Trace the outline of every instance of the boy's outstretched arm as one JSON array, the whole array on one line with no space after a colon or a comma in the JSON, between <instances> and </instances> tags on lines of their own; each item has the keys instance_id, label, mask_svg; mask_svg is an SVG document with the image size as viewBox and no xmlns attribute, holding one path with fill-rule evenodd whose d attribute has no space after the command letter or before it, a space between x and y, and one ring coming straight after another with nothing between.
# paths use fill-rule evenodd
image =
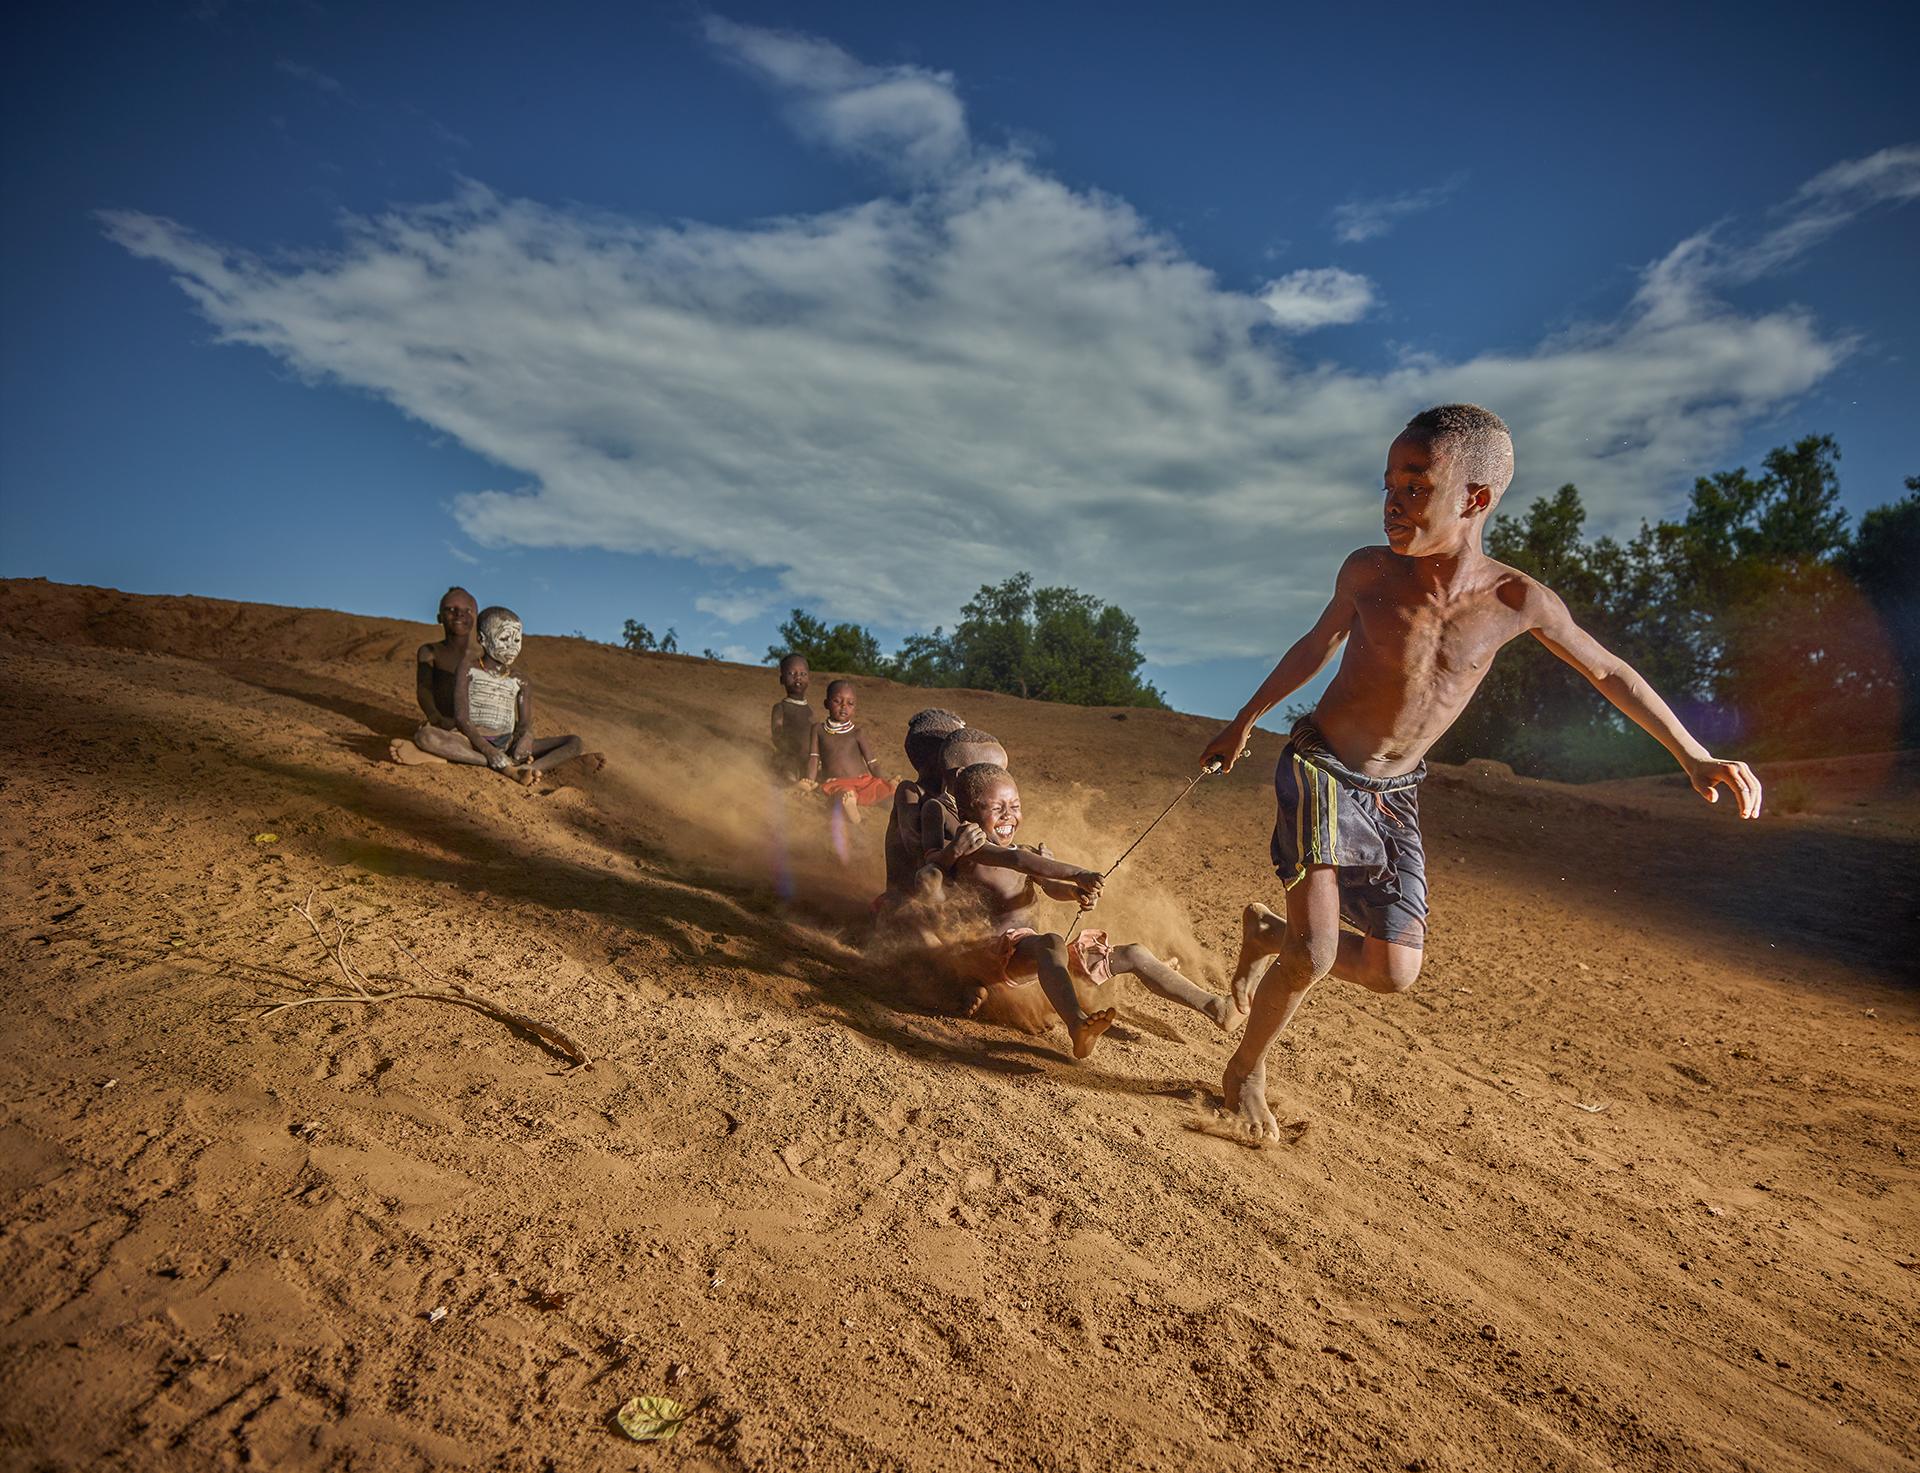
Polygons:
<instances>
[{"instance_id":1,"label":"boy's outstretched arm","mask_svg":"<svg viewBox=\"0 0 1920 1473\"><path fill-rule=\"evenodd\" d=\"M1762 785L1747 763L1715 759L1687 730L1674 713L1637 671L1609 651L1575 622L1559 596L1536 582L1529 591L1527 609L1534 621L1529 632L1558 657L1581 672L1609 702L1661 743L1675 758L1695 788L1708 802L1717 802L1716 785L1725 784L1736 798L1742 818L1756 818L1761 811Z\"/></svg>"},{"instance_id":2,"label":"boy's outstretched arm","mask_svg":"<svg viewBox=\"0 0 1920 1473\"><path fill-rule=\"evenodd\" d=\"M1222 771L1230 771L1246 747L1251 730L1259 718L1318 674L1343 646L1349 634L1356 611L1353 592L1363 551L1351 554L1337 576L1333 596L1311 629L1290 647L1233 721L1211 740L1201 753L1200 764L1203 768L1217 758L1222 762Z\"/></svg>"}]
</instances>

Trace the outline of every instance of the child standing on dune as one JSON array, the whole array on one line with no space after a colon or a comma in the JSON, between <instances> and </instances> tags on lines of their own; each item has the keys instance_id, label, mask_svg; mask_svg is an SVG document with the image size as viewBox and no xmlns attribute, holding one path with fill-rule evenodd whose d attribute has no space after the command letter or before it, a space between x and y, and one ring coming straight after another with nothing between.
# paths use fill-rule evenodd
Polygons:
<instances>
[{"instance_id":1,"label":"child standing on dune","mask_svg":"<svg viewBox=\"0 0 1920 1473\"><path fill-rule=\"evenodd\" d=\"M810 667L804 656L789 653L780 661L779 677L784 693L782 699L772 704L770 725L771 759L776 776L789 783L805 779L813 725L810 707L805 698L810 682Z\"/></svg>"},{"instance_id":2,"label":"child standing on dune","mask_svg":"<svg viewBox=\"0 0 1920 1473\"><path fill-rule=\"evenodd\" d=\"M1725 785L1746 819L1760 814L1762 786L1746 764L1711 757L1640 675L1574 623L1561 599L1536 580L1485 555L1481 543L1488 519L1514 475L1513 441L1500 417L1476 405L1451 403L1418 414L1388 449L1383 516L1386 545L1360 548L1341 566L1329 604L1311 630L1290 648L1232 723L1206 745L1200 760L1230 768L1243 753L1254 721L1316 675L1344 647L1339 669L1311 715L1296 723L1276 771L1278 814L1270 852L1287 894L1284 918L1258 903L1247 907L1233 984L1235 1003L1252 1017L1223 1078L1225 1104L1254 1139L1278 1139L1278 1125L1264 1097L1267 1049L1317 981L1330 975L1385 994L1406 991L1420 974L1426 930L1427 888L1417 797L1426 752L1460 714L1504 644L1526 632L1585 676L1612 704L1666 747L1707 802ZM1365 934L1341 934L1343 914Z\"/></svg>"}]
</instances>

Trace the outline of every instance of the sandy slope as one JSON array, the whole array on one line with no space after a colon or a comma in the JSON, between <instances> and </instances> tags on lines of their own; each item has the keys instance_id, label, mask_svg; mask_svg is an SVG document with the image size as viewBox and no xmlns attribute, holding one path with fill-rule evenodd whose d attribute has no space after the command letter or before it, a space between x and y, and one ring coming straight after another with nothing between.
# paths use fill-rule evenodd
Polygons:
<instances>
[{"instance_id":1,"label":"sandy slope","mask_svg":"<svg viewBox=\"0 0 1920 1473\"><path fill-rule=\"evenodd\" d=\"M1300 1125L1287 1147L1254 1152L1215 1134L1223 1037L1136 990L1096 1058L926 1009L912 963L864 960L847 947L879 866L868 835L841 867L810 820L771 806L746 774L776 686L769 672L536 638L526 654L552 727L582 731L614 761L591 783L532 798L485 774L379 761L407 715L416 626L333 614L0 583L0 668L15 722L4 769L4 1239L0 1247L0 1450L18 1467L528 1468L1920 1468L1915 1356L1919 897L1913 766L1836 773L1838 799L1749 826L1653 783L1577 791L1474 768L1439 771L1426 799L1438 905L1427 977L1407 998L1324 988L1276 1057L1275 1108ZM1101 863L1184 779L1207 722L942 695L1011 745L1033 836ZM1231 779L1203 786L1116 878L1102 920L1217 983L1242 903L1275 890L1264 866L1271 740ZM605 1056L579 1074L490 1019L432 1002L307 1008L258 1023L247 1003L333 985L294 904L308 896L349 920L368 968L407 972L389 944L580 1035ZM626 1396L664 1390L697 1408L673 1446L641 1450L607 1425ZM862 717L892 745L921 694L868 683Z\"/></svg>"}]
</instances>

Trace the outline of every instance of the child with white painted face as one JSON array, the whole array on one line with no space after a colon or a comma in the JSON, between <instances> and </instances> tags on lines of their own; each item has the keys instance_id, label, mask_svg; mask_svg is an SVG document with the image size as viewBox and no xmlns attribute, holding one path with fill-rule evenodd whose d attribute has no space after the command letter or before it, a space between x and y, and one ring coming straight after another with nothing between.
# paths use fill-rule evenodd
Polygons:
<instances>
[{"instance_id":1,"label":"child with white painted face","mask_svg":"<svg viewBox=\"0 0 1920 1473\"><path fill-rule=\"evenodd\" d=\"M952 866L955 884L971 888L986 904L994 934L983 946L967 949L960 962L968 980L986 988L1026 986L1037 979L1050 1004L1068 1028L1075 1058L1085 1058L1116 1017L1111 1007L1088 1013L1073 982L1099 987L1118 975L1134 974L1155 994L1197 1011L1223 1029L1234 1014L1231 997L1198 988L1141 944L1111 945L1105 931L1084 929L1070 942L1058 933L1042 933L1031 923L1039 894L1078 901L1083 911L1093 909L1101 894L1102 876L1014 843L1024 820L1018 788L1003 766L978 762L958 772L950 782L964 823L957 845L962 851ZM939 869L929 865L924 881L927 893L941 896L944 882Z\"/></svg>"},{"instance_id":2,"label":"child with white painted face","mask_svg":"<svg viewBox=\"0 0 1920 1473\"><path fill-rule=\"evenodd\" d=\"M512 610L496 606L481 611L476 622L480 655L464 666L454 684L454 723L465 748L448 741L438 754L465 765L484 765L526 787L535 786L545 772L582 755L583 744L577 735L539 739L532 736L533 708L531 681L511 671L523 645L523 625Z\"/></svg>"}]
</instances>

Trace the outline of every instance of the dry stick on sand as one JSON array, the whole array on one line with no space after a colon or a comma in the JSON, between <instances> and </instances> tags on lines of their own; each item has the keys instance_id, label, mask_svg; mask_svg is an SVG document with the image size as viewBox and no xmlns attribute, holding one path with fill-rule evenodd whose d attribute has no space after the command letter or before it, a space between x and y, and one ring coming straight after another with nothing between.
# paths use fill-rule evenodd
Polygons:
<instances>
[{"instance_id":1,"label":"dry stick on sand","mask_svg":"<svg viewBox=\"0 0 1920 1473\"><path fill-rule=\"evenodd\" d=\"M443 984L443 989L398 988L378 993L369 987L370 980L393 982L393 978L370 979L356 968L348 957L347 944L355 925L336 922L337 936L330 943L312 912L312 894L305 903L291 908L307 922L326 954L343 975L351 993L309 997L265 1006L261 1020L290 1009L319 1004L342 1003L372 1004L405 999L434 1000L468 1008L532 1035L574 1062L575 1069L591 1065L591 1055L577 1040L560 1030L467 989L436 972L390 937L394 949L434 980Z\"/></svg>"}]
</instances>

